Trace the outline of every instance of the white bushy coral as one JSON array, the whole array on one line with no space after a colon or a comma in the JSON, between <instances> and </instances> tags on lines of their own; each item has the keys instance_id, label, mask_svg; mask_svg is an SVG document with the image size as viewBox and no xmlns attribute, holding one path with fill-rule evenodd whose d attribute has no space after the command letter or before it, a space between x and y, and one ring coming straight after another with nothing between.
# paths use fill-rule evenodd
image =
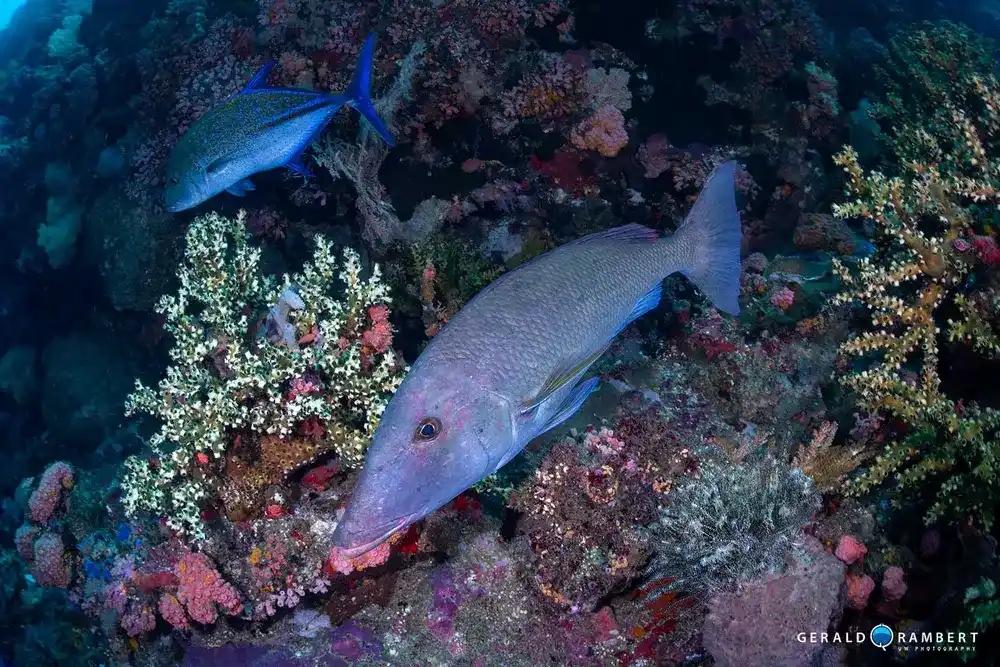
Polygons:
<instances>
[{"instance_id":1,"label":"white bushy coral","mask_svg":"<svg viewBox=\"0 0 1000 667\"><path fill-rule=\"evenodd\" d=\"M808 476L769 455L736 463L703 459L698 475L681 478L669 493L668 502L660 511L659 522L650 527L656 550L647 573L651 579L671 580L670 585L697 594L711 594L736 587L763 574L780 571L786 558L820 505L820 496Z\"/></svg>"},{"instance_id":2,"label":"white bushy coral","mask_svg":"<svg viewBox=\"0 0 1000 667\"><path fill-rule=\"evenodd\" d=\"M248 430L256 434L289 435L297 424L311 417L319 418L336 451L348 465L358 465L389 398L401 382L404 371L395 367L393 351L362 350L361 332L369 307L391 302L376 265L369 279L362 280L360 257L351 249L344 250L344 262L338 262L329 241L317 236L314 257L299 273L278 279L260 274L261 250L251 244L242 212L234 220L212 213L193 221L187 235L186 260L178 271L180 286L177 295L163 297L157 307L174 342L166 375L154 389L137 380L135 392L127 399L127 413L144 412L158 418L163 426L150 438L152 457L132 457L124 464L123 501L128 515L148 512L165 517L169 528L196 539L202 538L201 503L210 492L196 464L224 457L234 431ZM257 334L255 314L292 301L295 305L284 309L279 317L290 333L288 341L276 340ZM323 379L323 393L288 394L289 383L308 374ZM344 287L342 301L330 293L338 278ZM310 339L307 345L297 345L302 336Z\"/></svg>"}]
</instances>

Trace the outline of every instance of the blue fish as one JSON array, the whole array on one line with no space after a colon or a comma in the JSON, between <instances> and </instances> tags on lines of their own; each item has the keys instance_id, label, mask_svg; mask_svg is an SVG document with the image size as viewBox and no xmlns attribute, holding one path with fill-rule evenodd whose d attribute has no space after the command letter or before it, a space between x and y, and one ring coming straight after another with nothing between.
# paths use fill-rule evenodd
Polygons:
<instances>
[{"instance_id":1,"label":"blue fish","mask_svg":"<svg viewBox=\"0 0 1000 667\"><path fill-rule=\"evenodd\" d=\"M374 33L363 44L351 85L344 93L333 94L301 89L267 88L265 84L274 62L264 65L242 91L204 115L181 138L170 156L165 193L166 208L173 213L196 206L224 191L239 196L255 189L249 177L257 173L284 166L303 176L311 175L303 160L305 151L320 135L342 106L351 106L360 112L391 147L394 142L388 127L378 116L370 98L371 70L374 51Z\"/></svg>"}]
</instances>

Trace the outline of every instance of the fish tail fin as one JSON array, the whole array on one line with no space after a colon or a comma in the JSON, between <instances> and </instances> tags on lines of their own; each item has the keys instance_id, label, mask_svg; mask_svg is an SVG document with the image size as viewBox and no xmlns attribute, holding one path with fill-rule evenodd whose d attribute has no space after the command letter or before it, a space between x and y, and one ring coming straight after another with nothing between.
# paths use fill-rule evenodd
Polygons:
<instances>
[{"instance_id":1,"label":"fish tail fin","mask_svg":"<svg viewBox=\"0 0 1000 667\"><path fill-rule=\"evenodd\" d=\"M720 310L738 316L741 267L740 252L742 234L740 217L735 200L735 162L728 162L721 165L709 176L696 202L680 228L666 240L680 266L675 269L691 280Z\"/></svg>"},{"instance_id":2,"label":"fish tail fin","mask_svg":"<svg viewBox=\"0 0 1000 667\"><path fill-rule=\"evenodd\" d=\"M353 107L366 119L389 146L394 146L394 140L387 126L377 114L370 96L372 67L374 55L375 36L373 32L366 40L358 57L355 71L351 82L344 94L349 104Z\"/></svg>"}]
</instances>

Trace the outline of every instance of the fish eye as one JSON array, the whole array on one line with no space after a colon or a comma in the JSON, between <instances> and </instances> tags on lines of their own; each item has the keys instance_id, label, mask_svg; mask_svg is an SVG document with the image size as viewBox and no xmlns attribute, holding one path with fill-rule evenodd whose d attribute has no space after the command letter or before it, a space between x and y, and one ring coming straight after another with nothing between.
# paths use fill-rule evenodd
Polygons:
<instances>
[{"instance_id":1,"label":"fish eye","mask_svg":"<svg viewBox=\"0 0 1000 667\"><path fill-rule=\"evenodd\" d=\"M427 441L433 440L439 435L441 428L440 422L435 418L426 418L419 423L416 432L416 437L418 440Z\"/></svg>"}]
</instances>

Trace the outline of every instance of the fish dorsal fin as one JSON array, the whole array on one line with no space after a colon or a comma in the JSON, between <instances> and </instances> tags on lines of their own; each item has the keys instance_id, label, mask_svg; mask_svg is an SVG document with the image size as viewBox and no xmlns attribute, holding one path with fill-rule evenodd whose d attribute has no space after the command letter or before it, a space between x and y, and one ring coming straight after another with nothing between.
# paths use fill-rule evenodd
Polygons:
<instances>
[{"instance_id":1,"label":"fish dorsal fin","mask_svg":"<svg viewBox=\"0 0 1000 667\"><path fill-rule=\"evenodd\" d=\"M660 233L653 229L637 223L630 223L588 235L565 244L561 247L577 244L582 244L598 240L619 240L624 241L649 243L654 242L661 237Z\"/></svg>"},{"instance_id":2,"label":"fish dorsal fin","mask_svg":"<svg viewBox=\"0 0 1000 667\"><path fill-rule=\"evenodd\" d=\"M269 61L263 65L244 87L242 92L246 92L263 88L265 88L270 73L275 65L275 61Z\"/></svg>"},{"instance_id":3,"label":"fish dorsal fin","mask_svg":"<svg viewBox=\"0 0 1000 667\"><path fill-rule=\"evenodd\" d=\"M610 345L610 341L594 352L580 360L556 368L550 375L539 391L533 396L522 403L521 408L522 413L529 412L537 408L552 396L555 392L569 384L575 384L586 371L607 349Z\"/></svg>"}]
</instances>

